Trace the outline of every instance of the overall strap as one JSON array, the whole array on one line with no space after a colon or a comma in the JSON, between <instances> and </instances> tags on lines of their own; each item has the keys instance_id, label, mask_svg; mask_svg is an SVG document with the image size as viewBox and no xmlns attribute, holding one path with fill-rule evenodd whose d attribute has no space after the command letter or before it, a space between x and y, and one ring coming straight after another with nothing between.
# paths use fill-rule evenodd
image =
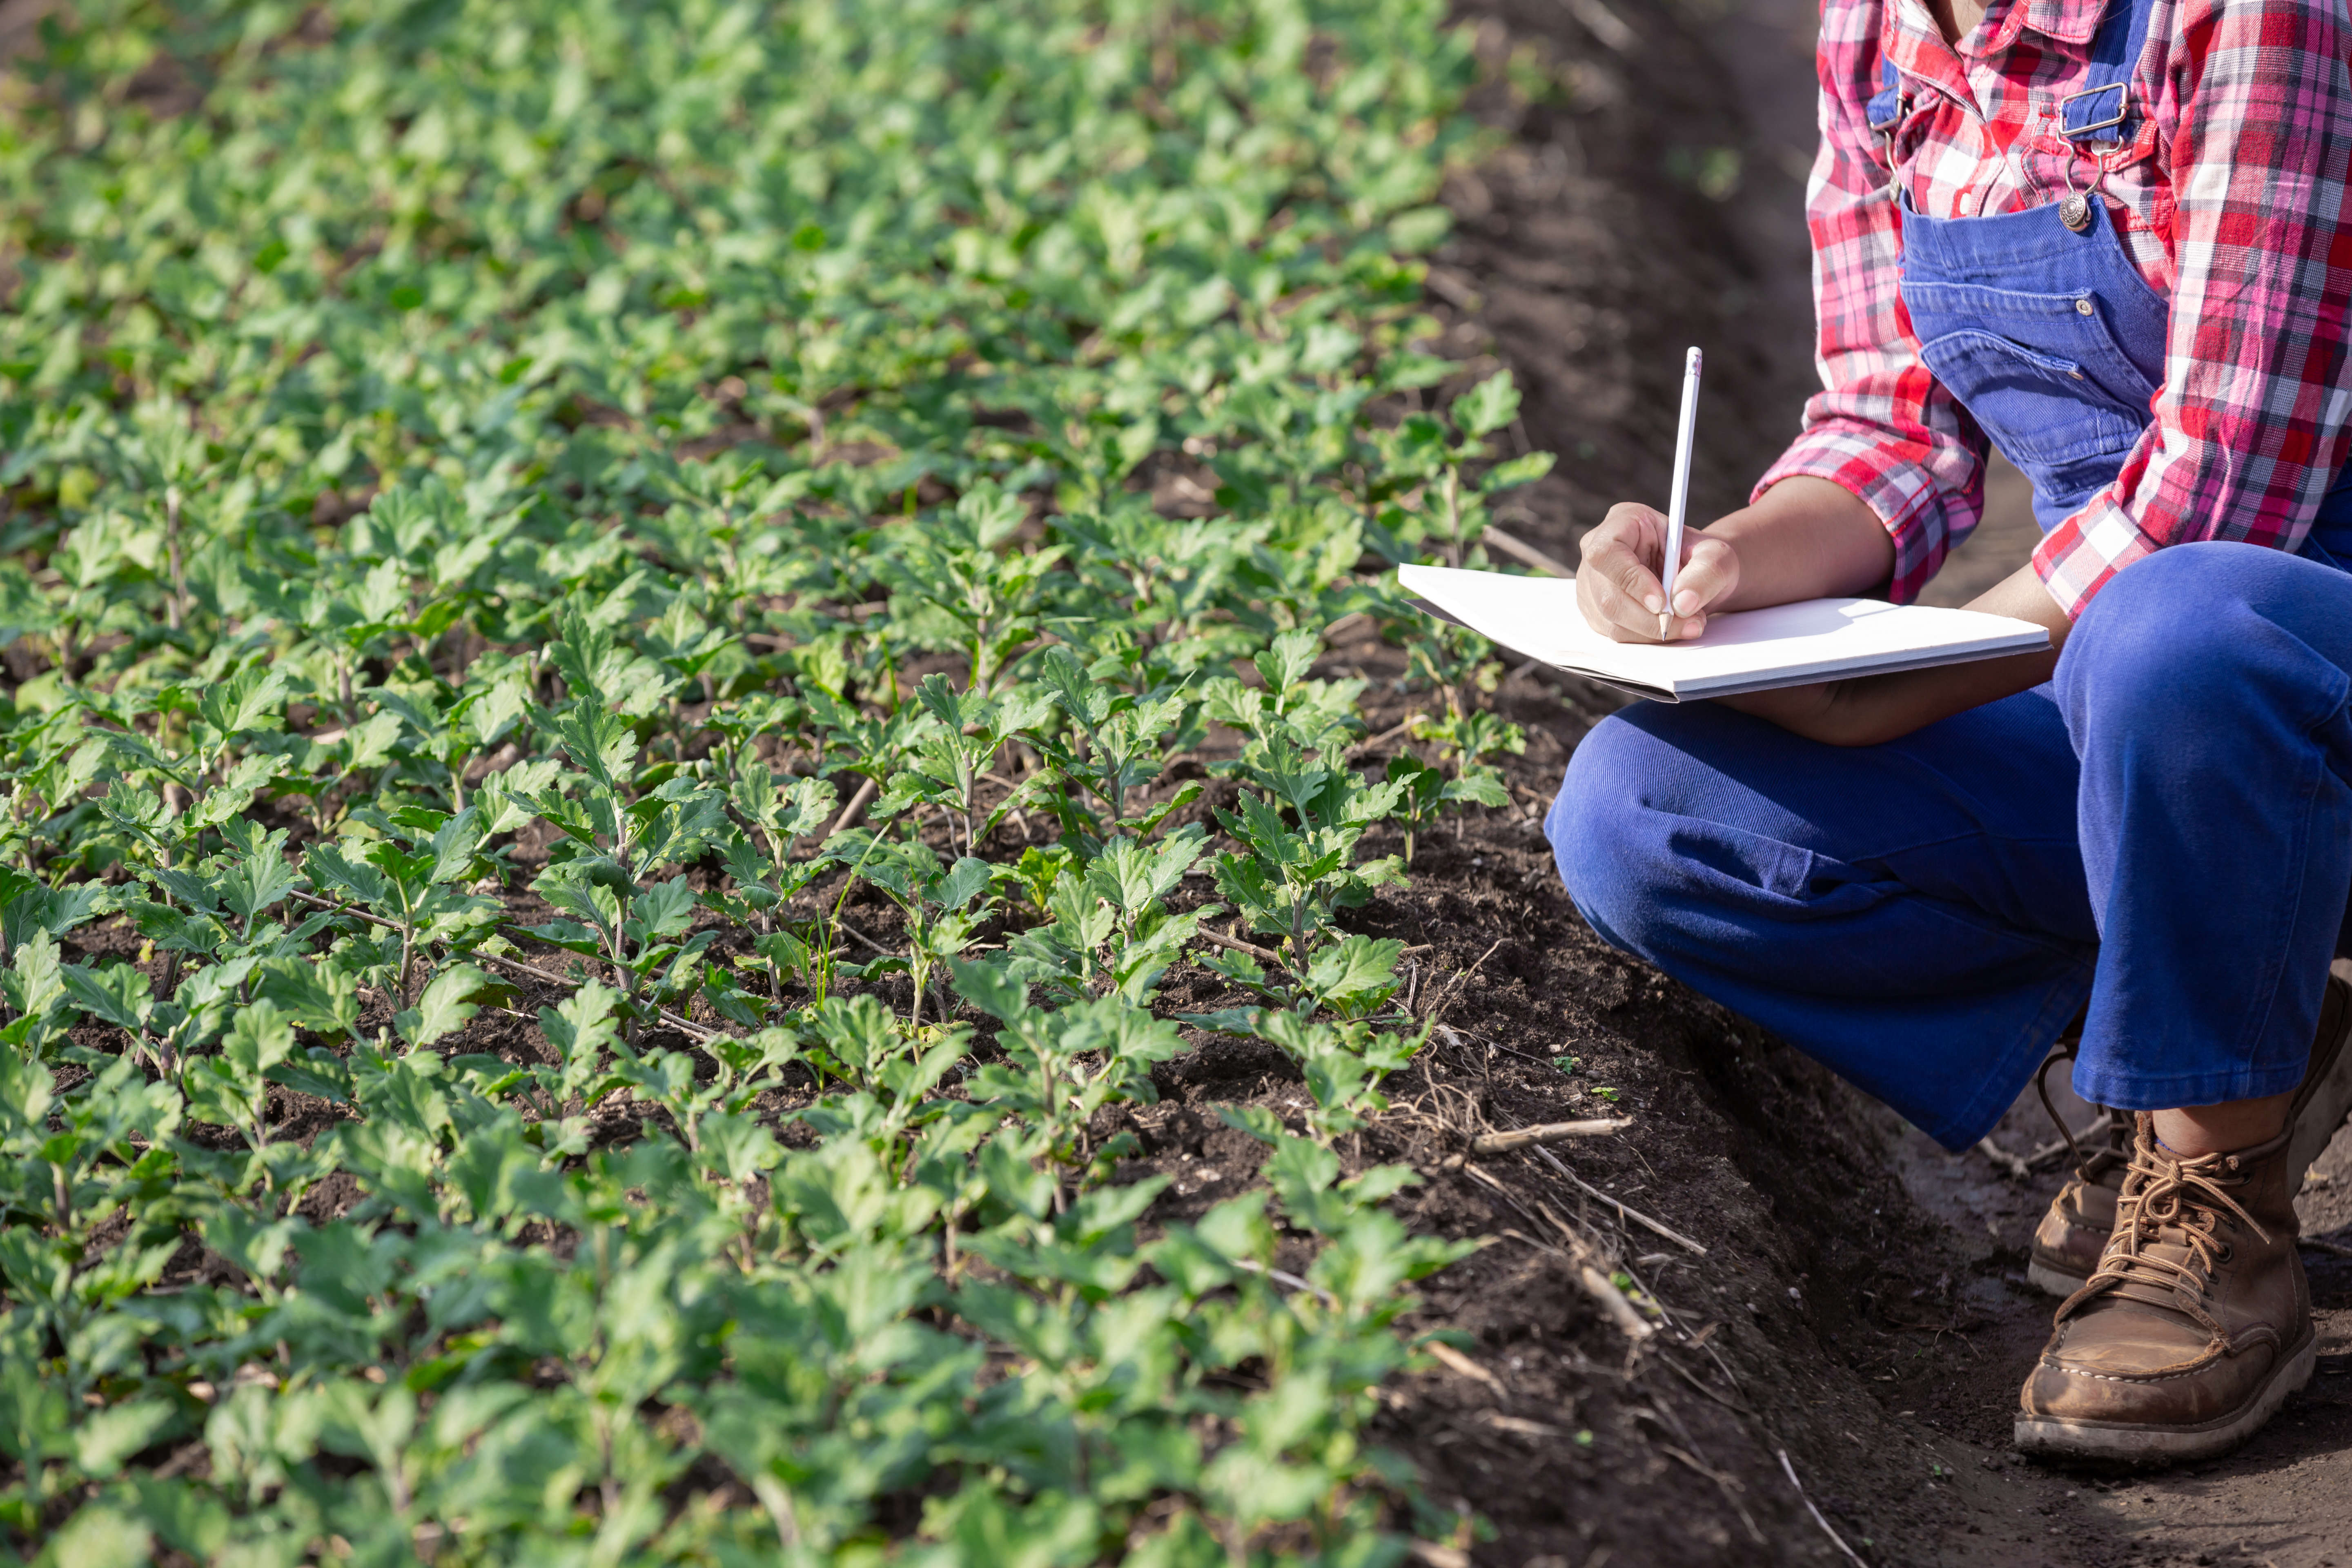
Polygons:
<instances>
[{"instance_id":1,"label":"overall strap","mask_svg":"<svg viewBox=\"0 0 2352 1568\"><path fill-rule=\"evenodd\" d=\"M2061 134L2076 141L2110 136L2120 141L2130 112L2130 82L2146 43L2156 0L2110 0L2090 47L2090 66L2083 88L2061 101ZM1906 99L1897 68L1882 51L1879 90L1865 101L1865 120L1872 132L1883 135L1892 131L1901 121Z\"/></svg>"},{"instance_id":2,"label":"overall strap","mask_svg":"<svg viewBox=\"0 0 2352 1568\"><path fill-rule=\"evenodd\" d=\"M1884 135L1891 132L1901 121L1904 111L1904 96L1899 74L1893 63L1882 51L1880 90L1865 101L1865 117L1869 129L1875 134Z\"/></svg>"},{"instance_id":3,"label":"overall strap","mask_svg":"<svg viewBox=\"0 0 2352 1568\"><path fill-rule=\"evenodd\" d=\"M2130 81L2145 47L2156 0L2110 0L2090 47L2090 65L2083 88L2061 100L2060 133L2070 141L2128 139L2127 122L2131 110Z\"/></svg>"}]
</instances>

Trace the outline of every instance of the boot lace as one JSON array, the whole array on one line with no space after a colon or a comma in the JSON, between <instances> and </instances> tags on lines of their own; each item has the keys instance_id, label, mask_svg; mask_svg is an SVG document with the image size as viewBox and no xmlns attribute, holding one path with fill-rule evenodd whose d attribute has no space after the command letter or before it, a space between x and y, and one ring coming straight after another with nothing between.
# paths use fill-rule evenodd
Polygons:
<instances>
[{"instance_id":1,"label":"boot lace","mask_svg":"<svg viewBox=\"0 0 2352 1568\"><path fill-rule=\"evenodd\" d=\"M2070 1127L2051 1099L2047 1080L2053 1067L2075 1061L2079 1051L2082 1020L2078 1017L2042 1062L2032 1081L2044 1113L2060 1136L2057 1142L2042 1146L2025 1158L2030 1168L2042 1169L2062 1151L2078 1179L2094 1183L2107 1170L2126 1162L2129 1118L2105 1107L2098 1108L2099 1115L2079 1131ZM2083 1141L2095 1137L2102 1142L2086 1152Z\"/></svg>"},{"instance_id":2,"label":"boot lace","mask_svg":"<svg viewBox=\"0 0 2352 1568\"><path fill-rule=\"evenodd\" d=\"M2107 1284L2143 1283L2201 1298L2217 1264L2227 1261L2231 1248L2215 1234L2225 1211L2267 1245L2270 1236L2226 1190L2246 1181L2231 1156L2214 1152L2186 1159L2160 1153L2145 1135L2137 1141L2118 1203L2116 1228L2099 1267L2081 1294L2084 1296ZM2187 1252L2180 1261L2144 1250L2159 1240L2172 1243Z\"/></svg>"}]
</instances>

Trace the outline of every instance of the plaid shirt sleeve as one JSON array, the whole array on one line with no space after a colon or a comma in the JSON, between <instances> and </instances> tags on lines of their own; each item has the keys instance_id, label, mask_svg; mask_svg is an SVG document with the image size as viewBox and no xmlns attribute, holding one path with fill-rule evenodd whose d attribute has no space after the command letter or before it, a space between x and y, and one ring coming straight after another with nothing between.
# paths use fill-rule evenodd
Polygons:
<instances>
[{"instance_id":1,"label":"plaid shirt sleeve","mask_svg":"<svg viewBox=\"0 0 2352 1568\"><path fill-rule=\"evenodd\" d=\"M2352 300L2352 86L2346 58L2352 50L2340 0L2185 0L2177 12L2165 91L2179 104L2170 142L2157 154L2168 162L2175 272L2164 382L2154 401L2155 418L2114 482L2044 538L2032 559L2042 582L2072 616L2120 569L2168 543L2231 539L2294 551L2303 542L2319 503L2347 456L2347 310Z\"/></svg>"},{"instance_id":2,"label":"plaid shirt sleeve","mask_svg":"<svg viewBox=\"0 0 2352 1568\"><path fill-rule=\"evenodd\" d=\"M1877 0L1830 0L1823 7L1819 51L1822 142L1807 190L1817 323L1816 361L1825 390L1809 399L1798 441L1759 479L1754 494L1799 474L1828 479L1869 505L1894 540L1896 558L1888 595L1898 604L1911 601L1977 522L1981 511L1985 438L1965 411L1928 372L1897 290L1900 276L1899 217L1889 190L1889 171L1865 118L1865 103L1878 83L1881 5Z\"/></svg>"}]
</instances>

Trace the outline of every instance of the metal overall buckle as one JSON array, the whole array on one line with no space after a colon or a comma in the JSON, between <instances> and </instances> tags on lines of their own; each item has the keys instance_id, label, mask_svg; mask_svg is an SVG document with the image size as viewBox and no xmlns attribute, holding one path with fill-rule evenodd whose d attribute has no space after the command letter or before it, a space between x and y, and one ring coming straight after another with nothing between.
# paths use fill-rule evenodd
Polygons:
<instances>
[{"instance_id":1,"label":"metal overall buckle","mask_svg":"<svg viewBox=\"0 0 2352 1568\"><path fill-rule=\"evenodd\" d=\"M2121 125L2127 117L2130 97L2128 82L2116 81L2078 91L2062 98L2057 105L2062 136L2070 141L2087 138L2094 132ZM2112 91L2116 94L2116 108L2110 117L2070 129L2066 125L2066 110L2074 101Z\"/></svg>"},{"instance_id":2,"label":"metal overall buckle","mask_svg":"<svg viewBox=\"0 0 2352 1568\"><path fill-rule=\"evenodd\" d=\"M2058 204L2060 219L2069 230L2079 235L2087 232L2093 223L2089 192L2075 185L2074 163L2082 154L2081 142L2097 132L2119 127L2128 115L2130 96L2127 83L2112 82L2067 95L2058 102L2059 135L2067 146L2066 177L2069 192ZM2116 93L2116 109L2110 116L2074 128L2066 124L2066 108L2077 100L2109 92ZM2095 173L2089 189L2096 189L2100 180Z\"/></svg>"}]
</instances>

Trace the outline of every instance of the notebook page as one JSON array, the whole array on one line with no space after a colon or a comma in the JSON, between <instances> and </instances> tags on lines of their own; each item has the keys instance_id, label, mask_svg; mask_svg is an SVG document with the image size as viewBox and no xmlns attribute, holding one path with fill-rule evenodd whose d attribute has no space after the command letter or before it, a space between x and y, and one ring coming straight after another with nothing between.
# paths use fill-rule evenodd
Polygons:
<instances>
[{"instance_id":1,"label":"notebook page","mask_svg":"<svg viewBox=\"0 0 2352 1568\"><path fill-rule=\"evenodd\" d=\"M1573 581L1423 566L1401 567L1400 584L1463 623L1522 655L1658 695L1683 698L1729 694L1836 677L1969 660L2047 647L2047 630L2032 623L1975 612L1850 598L1820 599L1714 616L1699 639L1668 646L1616 643L1588 627L1577 605Z\"/></svg>"}]
</instances>

